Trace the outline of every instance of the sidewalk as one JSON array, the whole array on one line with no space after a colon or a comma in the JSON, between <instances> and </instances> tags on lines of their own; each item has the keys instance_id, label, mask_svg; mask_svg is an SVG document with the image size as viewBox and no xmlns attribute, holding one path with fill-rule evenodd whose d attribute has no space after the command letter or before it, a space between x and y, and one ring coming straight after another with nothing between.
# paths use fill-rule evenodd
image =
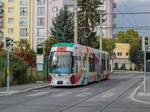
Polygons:
<instances>
[{"instance_id":1,"label":"sidewalk","mask_svg":"<svg viewBox=\"0 0 150 112\"><path fill-rule=\"evenodd\" d=\"M135 89L130 98L134 101L141 103L148 104L150 104L150 76L147 80L147 85L146 89L147 87L146 91L146 95L144 92L144 82L139 86Z\"/></svg>"},{"instance_id":2,"label":"sidewalk","mask_svg":"<svg viewBox=\"0 0 150 112\"><path fill-rule=\"evenodd\" d=\"M4 96L11 95L24 92L30 91L36 89L42 88L50 86L48 82L35 82L37 83L27 84L14 86L10 86L10 90L11 91L7 92L7 87L0 87L0 96Z\"/></svg>"}]
</instances>

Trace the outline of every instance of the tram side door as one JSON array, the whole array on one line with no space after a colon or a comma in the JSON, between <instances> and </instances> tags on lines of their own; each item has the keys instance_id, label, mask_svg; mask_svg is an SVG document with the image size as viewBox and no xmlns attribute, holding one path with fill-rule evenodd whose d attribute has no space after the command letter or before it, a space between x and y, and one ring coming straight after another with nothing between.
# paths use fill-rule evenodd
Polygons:
<instances>
[{"instance_id":1,"label":"tram side door","mask_svg":"<svg viewBox=\"0 0 150 112\"><path fill-rule=\"evenodd\" d=\"M85 83L88 83L89 71L89 65L88 54L84 56L83 59L83 71Z\"/></svg>"}]
</instances>

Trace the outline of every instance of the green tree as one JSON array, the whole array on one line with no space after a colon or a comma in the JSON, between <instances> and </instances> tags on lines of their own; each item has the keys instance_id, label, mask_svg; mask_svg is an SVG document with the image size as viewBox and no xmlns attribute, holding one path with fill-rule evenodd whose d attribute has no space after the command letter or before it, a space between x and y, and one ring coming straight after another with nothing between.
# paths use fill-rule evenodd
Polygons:
<instances>
[{"instance_id":1,"label":"green tree","mask_svg":"<svg viewBox=\"0 0 150 112\"><path fill-rule=\"evenodd\" d=\"M54 43L56 43L56 38L54 37L50 37L45 41L44 48L44 55L47 56L49 55L50 51L51 48Z\"/></svg>"},{"instance_id":2,"label":"green tree","mask_svg":"<svg viewBox=\"0 0 150 112\"><path fill-rule=\"evenodd\" d=\"M98 15L99 15L98 12L99 11L97 11L101 4L100 0L78 0L78 5L79 9L78 13L79 23L78 22L79 26L79 30L78 28L79 32L78 30L79 34L79 43L85 45L93 46L91 45L92 41L96 41L96 37L95 36L96 32L95 31L95 27L99 24L97 24L100 19Z\"/></svg>"},{"instance_id":3,"label":"green tree","mask_svg":"<svg viewBox=\"0 0 150 112\"><path fill-rule=\"evenodd\" d=\"M143 39L139 38L136 44L137 45L132 46L130 52L130 60L134 63L136 64L136 68L139 69L143 68L142 67L143 62L144 64L143 60L144 56L143 58L142 44L142 40Z\"/></svg>"},{"instance_id":4,"label":"green tree","mask_svg":"<svg viewBox=\"0 0 150 112\"><path fill-rule=\"evenodd\" d=\"M129 43L131 47L130 50L130 60L134 63L136 64L137 68L141 68L139 67L141 66L143 62L143 58L142 45L142 40L139 36L138 32L133 29L130 29L125 32L118 32L117 35L117 42L128 43Z\"/></svg>"},{"instance_id":5,"label":"green tree","mask_svg":"<svg viewBox=\"0 0 150 112\"><path fill-rule=\"evenodd\" d=\"M129 29L125 32L122 31L117 33L117 42L126 43L128 43L132 46L136 45L136 43L138 40L139 36L138 32L133 29Z\"/></svg>"},{"instance_id":6,"label":"green tree","mask_svg":"<svg viewBox=\"0 0 150 112\"><path fill-rule=\"evenodd\" d=\"M126 32L121 31L117 33L117 42L126 43L128 43L128 41L126 37Z\"/></svg>"},{"instance_id":7,"label":"green tree","mask_svg":"<svg viewBox=\"0 0 150 112\"><path fill-rule=\"evenodd\" d=\"M17 57L17 56L12 54L11 57L11 62L10 60L11 64L11 71L13 80L13 84L22 84L27 82L27 64L21 57Z\"/></svg>"},{"instance_id":8,"label":"green tree","mask_svg":"<svg viewBox=\"0 0 150 112\"><path fill-rule=\"evenodd\" d=\"M111 55L112 54L115 47L115 44L116 40L114 39L103 39L102 42L103 46L103 50L106 51Z\"/></svg>"},{"instance_id":9,"label":"green tree","mask_svg":"<svg viewBox=\"0 0 150 112\"><path fill-rule=\"evenodd\" d=\"M73 42L74 30L74 24L73 17L73 13L70 12L67 7L65 7L61 9L59 13L58 13L56 17L52 22L52 26L54 26L50 29L51 31L51 35L56 38L57 42Z\"/></svg>"}]
</instances>

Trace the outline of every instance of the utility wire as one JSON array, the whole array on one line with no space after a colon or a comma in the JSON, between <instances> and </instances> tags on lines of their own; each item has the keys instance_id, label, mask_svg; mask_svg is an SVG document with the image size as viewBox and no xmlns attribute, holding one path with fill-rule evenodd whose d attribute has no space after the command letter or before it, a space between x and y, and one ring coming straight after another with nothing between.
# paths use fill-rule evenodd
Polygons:
<instances>
[{"instance_id":1,"label":"utility wire","mask_svg":"<svg viewBox=\"0 0 150 112\"><path fill-rule=\"evenodd\" d=\"M119 12L109 13L105 13L105 12L102 14L100 15L111 15L115 14L120 15L131 15L132 14L136 15L140 14L138 15L146 14L150 14L150 11L145 11L141 12Z\"/></svg>"},{"instance_id":2,"label":"utility wire","mask_svg":"<svg viewBox=\"0 0 150 112\"><path fill-rule=\"evenodd\" d=\"M127 4L128 4L126 0L122 0L122 2L123 6L128 10L128 12L134 13L128 8ZM135 16L136 15L132 15L133 19L132 19L135 24L136 27L137 25L137 24Z\"/></svg>"}]
</instances>

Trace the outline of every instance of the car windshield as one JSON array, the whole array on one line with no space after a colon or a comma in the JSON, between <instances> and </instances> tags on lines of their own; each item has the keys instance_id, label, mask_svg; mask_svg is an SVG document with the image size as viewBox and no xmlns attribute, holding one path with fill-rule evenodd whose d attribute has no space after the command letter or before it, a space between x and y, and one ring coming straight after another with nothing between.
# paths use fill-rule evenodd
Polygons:
<instances>
[{"instance_id":1,"label":"car windshield","mask_svg":"<svg viewBox=\"0 0 150 112\"><path fill-rule=\"evenodd\" d=\"M70 74L71 73L72 63L72 53L70 52L52 52L50 57L51 59L51 64L50 68L51 66L50 70L51 68L51 73L54 73L61 74L59 73L64 74Z\"/></svg>"}]
</instances>

